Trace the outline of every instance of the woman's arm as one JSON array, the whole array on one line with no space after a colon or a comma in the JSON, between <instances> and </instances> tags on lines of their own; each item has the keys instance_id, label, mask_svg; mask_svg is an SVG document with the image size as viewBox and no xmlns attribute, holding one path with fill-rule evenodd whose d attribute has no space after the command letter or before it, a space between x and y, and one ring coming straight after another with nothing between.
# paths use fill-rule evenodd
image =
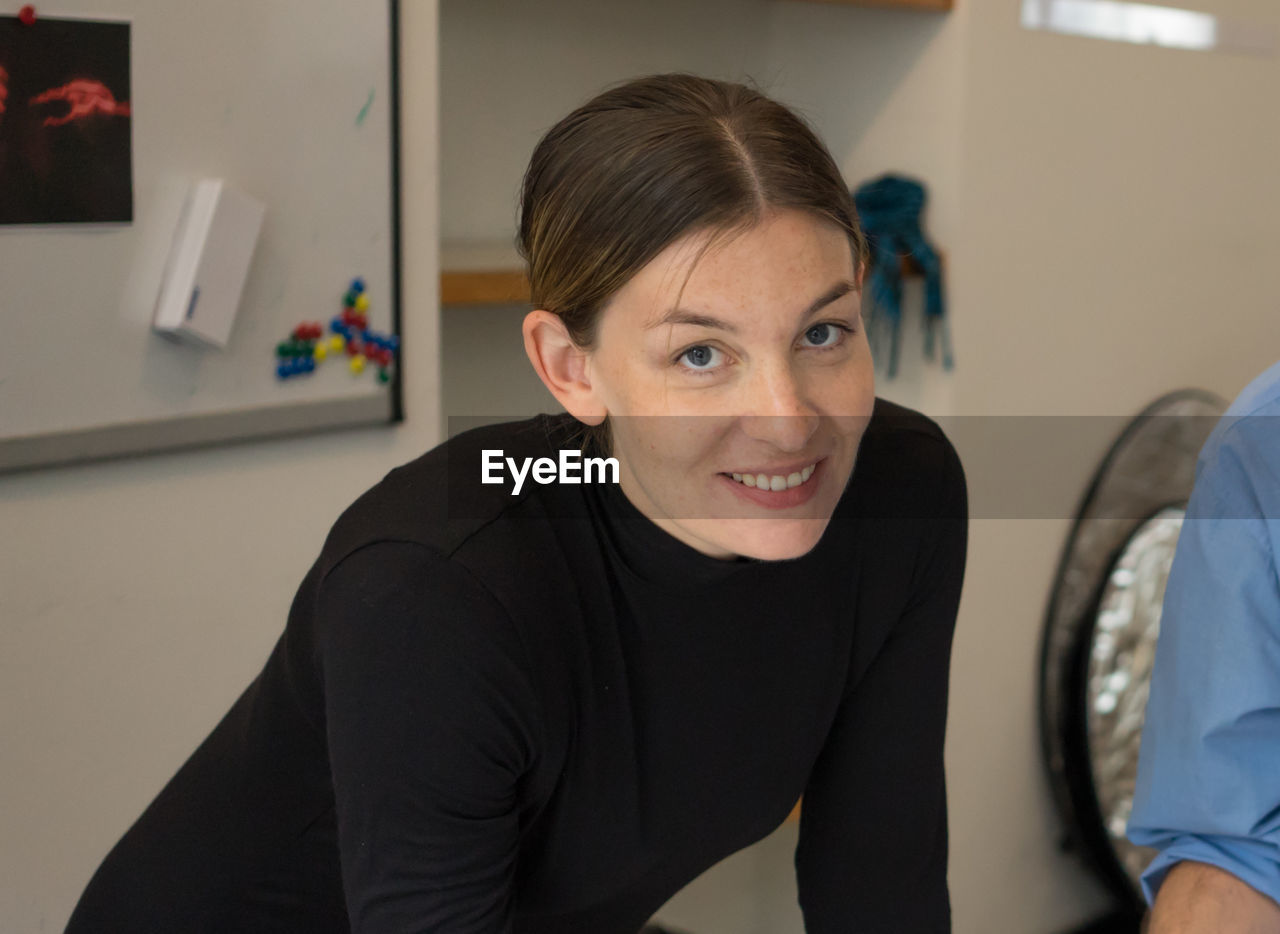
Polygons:
<instances>
[{"instance_id":1,"label":"woman's arm","mask_svg":"<svg viewBox=\"0 0 1280 934\"><path fill-rule=\"evenodd\" d=\"M354 934L437 931L453 934L499 934L510 930L512 885L518 846L517 782L534 761L538 708L521 643L505 612L466 571L419 544L388 542L366 546L344 559L325 579L318 594L319 646L343 878L349 916Z\"/></svg>"},{"instance_id":2,"label":"woman's arm","mask_svg":"<svg viewBox=\"0 0 1280 934\"><path fill-rule=\"evenodd\" d=\"M947 880L947 813L943 759L950 652L966 558L967 538L967 492L962 468L951 443L943 441L935 483L938 492L913 573L908 603L863 677L849 688L805 790L796 863L799 895L808 934L845 934L854 930L871 934L939 934L951 931Z\"/></svg>"}]
</instances>

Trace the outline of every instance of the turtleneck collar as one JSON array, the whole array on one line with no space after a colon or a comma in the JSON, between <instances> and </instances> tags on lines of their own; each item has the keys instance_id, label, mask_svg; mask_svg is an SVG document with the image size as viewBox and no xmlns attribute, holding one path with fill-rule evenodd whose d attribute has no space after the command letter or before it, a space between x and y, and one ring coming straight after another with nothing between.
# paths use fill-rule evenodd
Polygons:
<instances>
[{"instance_id":1,"label":"turtleneck collar","mask_svg":"<svg viewBox=\"0 0 1280 934\"><path fill-rule=\"evenodd\" d=\"M633 504L618 484L599 484L586 488L590 510L606 544L614 550L626 568L643 581L670 589L696 588L726 582L767 562L747 557L717 558L705 554L675 537L648 518Z\"/></svg>"}]
</instances>

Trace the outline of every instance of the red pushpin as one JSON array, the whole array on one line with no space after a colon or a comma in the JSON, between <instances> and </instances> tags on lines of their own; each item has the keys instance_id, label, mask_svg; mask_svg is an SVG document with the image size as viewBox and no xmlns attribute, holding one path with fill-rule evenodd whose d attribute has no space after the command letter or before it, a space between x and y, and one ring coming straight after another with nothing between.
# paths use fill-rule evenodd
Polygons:
<instances>
[{"instance_id":1,"label":"red pushpin","mask_svg":"<svg viewBox=\"0 0 1280 934\"><path fill-rule=\"evenodd\" d=\"M37 16L35 7L29 4L23 6L18 13L18 18L22 25L30 27L36 22Z\"/></svg>"}]
</instances>

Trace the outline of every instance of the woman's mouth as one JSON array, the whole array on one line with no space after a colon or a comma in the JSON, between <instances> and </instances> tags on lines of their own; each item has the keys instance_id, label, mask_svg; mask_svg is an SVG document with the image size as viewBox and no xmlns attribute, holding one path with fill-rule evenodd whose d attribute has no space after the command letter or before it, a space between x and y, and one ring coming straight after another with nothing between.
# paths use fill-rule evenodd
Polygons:
<instances>
[{"instance_id":1,"label":"woman's mouth","mask_svg":"<svg viewBox=\"0 0 1280 934\"><path fill-rule=\"evenodd\" d=\"M817 466L815 462L805 466L799 470L785 474L747 473L731 473L733 480L751 488L776 492L780 492L789 488L798 487L810 479Z\"/></svg>"},{"instance_id":2,"label":"woman's mouth","mask_svg":"<svg viewBox=\"0 0 1280 934\"><path fill-rule=\"evenodd\" d=\"M720 479L737 497L755 505L776 510L790 509L805 504L813 498L823 476L826 457L806 465L789 465L785 468L719 474Z\"/></svg>"}]
</instances>

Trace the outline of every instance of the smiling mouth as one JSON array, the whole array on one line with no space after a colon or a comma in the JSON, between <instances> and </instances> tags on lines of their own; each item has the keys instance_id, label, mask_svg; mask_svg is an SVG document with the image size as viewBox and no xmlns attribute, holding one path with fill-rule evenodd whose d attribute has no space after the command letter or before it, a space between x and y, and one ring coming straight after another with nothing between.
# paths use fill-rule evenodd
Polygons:
<instances>
[{"instance_id":1,"label":"smiling mouth","mask_svg":"<svg viewBox=\"0 0 1280 934\"><path fill-rule=\"evenodd\" d=\"M810 480L817 466L816 462L804 467L800 470L788 474L740 473L723 474L731 477L735 481L747 487L772 492L779 492L801 486Z\"/></svg>"}]
</instances>

